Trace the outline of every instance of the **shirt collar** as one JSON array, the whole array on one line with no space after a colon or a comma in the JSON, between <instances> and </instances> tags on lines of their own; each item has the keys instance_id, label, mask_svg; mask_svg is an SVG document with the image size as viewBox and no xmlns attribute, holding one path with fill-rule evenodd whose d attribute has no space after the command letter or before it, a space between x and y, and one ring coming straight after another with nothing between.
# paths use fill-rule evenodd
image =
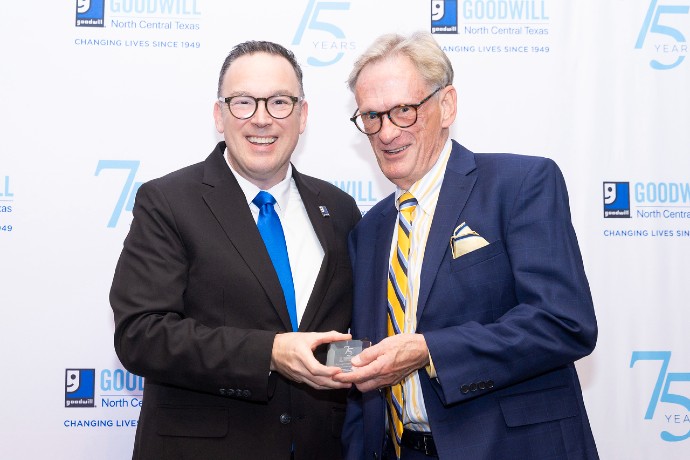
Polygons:
<instances>
[{"instance_id":1,"label":"shirt collar","mask_svg":"<svg viewBox=\"0 0 690 460\"><path fill-rule=\"evenodd\" d=\"M408 191L417 199L418 205L425 213L432 214L438 197L445 173L446 166L452 149L452 142L449 135L436 162L427 173L407 190L396 187L395 196L395 205L398 210L398 200L402 194Z\"/></svg>"},{"instance_id":2,"label":"shirt collar","mask_svg":"<svg viewBox=\"0 0 690 460\"><path fill-rule=\"evenodd\" d=\"M276 200L276 205L282 210L286 210L290 194L290 186L292 178L292 167L289 162L285 178L283 180L266 191L270 193ZM246 198L248 205L255 206L252 202L261 189L239 174L231 165L228 159L228 153L226 148L224 156L226 163L236 179Z\"/></svg>"}]
</instances>

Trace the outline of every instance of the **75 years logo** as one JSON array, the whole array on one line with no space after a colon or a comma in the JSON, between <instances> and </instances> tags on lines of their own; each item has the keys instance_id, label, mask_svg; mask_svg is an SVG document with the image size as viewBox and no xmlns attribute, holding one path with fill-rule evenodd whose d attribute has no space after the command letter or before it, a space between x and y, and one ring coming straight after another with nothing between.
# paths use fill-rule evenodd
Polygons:
<instances>
[{"instance_id":1,"label":"75 years logo","mask_svg":"<svg viewBox=\"0 0 690 460\"><path fill-rule=\"evenodd\" d=\"M668 404L676 409L664 414L667 423L686 427L690 426L690 398L680 394L674 393L679 386L687 388L687 384L690 380L690 373L668 372L671 355L671 351L634 351L631 356L630 367L641 361L657 361L661 363L658 376L656 380L644 418L648 420L653 419L659 402ZM676 434L663 430L660 435L661 439L668 442L677 442L690 438L690 427L685 434ZM686 410L684 414L680 408Z\"/></svg>"},{"instance_id":2,"label":"75 years logo","mask_svg":"<svg viewBox=\"0 0 690 460\"><path fill-rule=\"evenodd\" d=\"M690 5L672 4L667 0L659 4L658 0L651 0L649 7L636 41L635 49L642 49L646 40L650 39L654 53L659 59L652 59L649 65L655 70L670 70L680 65L684 60L688 51L688 47L685 36L678 27L690 29Z\"/></svg>"},{"instance_id":3,"label":"75 years logo","mask_svg":"<svg viewBox=\"0 0 690 460\"><path fill-rule=\"evenodd\" d=\"M329 17L329 12L342 12L350 9L350 2L338 1L323 1L309 0L292 42L293 45L300 45L306 32L310 31L319 36L325 35L326 39L310 39L315 51L325 53L333 57L328 60L322 60L315 56L309 56L306 61L309 65L321 67L333 65L343 58L345 51L354 49L356 43L348 42L344 31L331 19L324 19L324 16Z\"/></svg>"},{"instance_id":4,"label":"75 years logo","mask_svg":"<svg viewBox=\"0 0 690 460\"><path fill-rule=\"evenodd\" d=\"M97 165L95 175L98 176L101 171L109 169L116 170L124 170L128 172L124 182L123 187L114 208L108 223L107 227L112 228L116 227L118 221L123 211L123 210L131 212L133 208L136 193L143 182L135 182L135 177L140 164L139 160L100 160Z\"/></svg>"}]
</instances>

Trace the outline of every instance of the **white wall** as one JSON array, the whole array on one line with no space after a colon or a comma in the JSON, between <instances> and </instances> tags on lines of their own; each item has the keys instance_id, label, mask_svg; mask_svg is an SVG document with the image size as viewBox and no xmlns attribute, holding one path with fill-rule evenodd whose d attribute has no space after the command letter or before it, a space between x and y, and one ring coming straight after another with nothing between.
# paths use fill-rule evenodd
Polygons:
<instances>
[{"instance_id":1,"label":"white wall","mask_svg":"<svg viewBox=\"0 0 690 460\"><path fill-rule=\"evenodd\" d=\"M0 19L0 337L2 412L0 419L0 458L121 459L130 457L140 398L140 382L124 373L114 353L112 316L107 297L114 266L131 221L130 196L137 184L205 158L219 139L211 115L220 64L233 45L249 39L273 40L292 48L303 66L310 118L293 160L300 170L350 188L364 211L392 190L374 162L367 141L348 120L356 106L344 83L354 60L379 33L431 30L433 5L457 6L457 33L434 35L454 62L460 113L451 135L476 152L505 151L552 157L561 166L569 186L572 212L595 302L601 335L595 352L578 363L591 422L602 459L687 459L690 440L670 441L663 431L679 437L690 433L690 349L687 281L690 262L690 217L690 186L690 64L685 37L690 36L689 0L476 0L451 2L383 0L316 1L104 0L104 27L76 27L77 0L31 2L5 2ZM93 407L65 407L67 369L94 369ZM628 183L630 218L604 218L604 182ZM678 62L672 69L654 69L653 60L668 65ZM113 426L68 426L82 421ZM168 23L173 29L143 28ZM176 8L160 10L165 2Z\"/></svg>"}]
</instances>

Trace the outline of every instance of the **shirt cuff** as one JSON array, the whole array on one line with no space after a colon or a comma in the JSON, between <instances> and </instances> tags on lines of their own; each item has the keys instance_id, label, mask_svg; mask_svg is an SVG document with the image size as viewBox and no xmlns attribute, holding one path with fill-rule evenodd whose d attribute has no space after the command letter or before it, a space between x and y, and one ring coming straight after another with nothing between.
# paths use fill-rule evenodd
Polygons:
<instances>
[{"instance_id":1,"label":"shirt cuff","mask_svg":"<svg viewBox=\"0 0 690 460\"><path fill-rule=\"evenodd\" d=\"M432 358L430 352L429 355L429 363L425 368L430 378L437 378L437 374L434 366Z\"/></svg>"}]
</instances>

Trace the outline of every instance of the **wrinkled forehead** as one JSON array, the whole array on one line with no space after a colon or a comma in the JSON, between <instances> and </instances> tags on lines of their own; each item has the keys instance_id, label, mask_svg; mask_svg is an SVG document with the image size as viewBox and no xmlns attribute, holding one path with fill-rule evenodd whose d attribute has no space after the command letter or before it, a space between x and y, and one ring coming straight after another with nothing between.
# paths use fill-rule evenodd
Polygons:
<instances>
[{"instance_id":1,"label":"wrinkled forehead","mask_svg":"<svg viewBox=\"0 0 690 460\"><path fill-rule=\"evenodd\" d=\"M355 99L360 111L382 111L398 105L418 103L421 99L427 95L429 85L425 82L420 73L409 58L401 56L394 56L367 64L359 74L354 90Z\"/></svg>"}]
</instances>

